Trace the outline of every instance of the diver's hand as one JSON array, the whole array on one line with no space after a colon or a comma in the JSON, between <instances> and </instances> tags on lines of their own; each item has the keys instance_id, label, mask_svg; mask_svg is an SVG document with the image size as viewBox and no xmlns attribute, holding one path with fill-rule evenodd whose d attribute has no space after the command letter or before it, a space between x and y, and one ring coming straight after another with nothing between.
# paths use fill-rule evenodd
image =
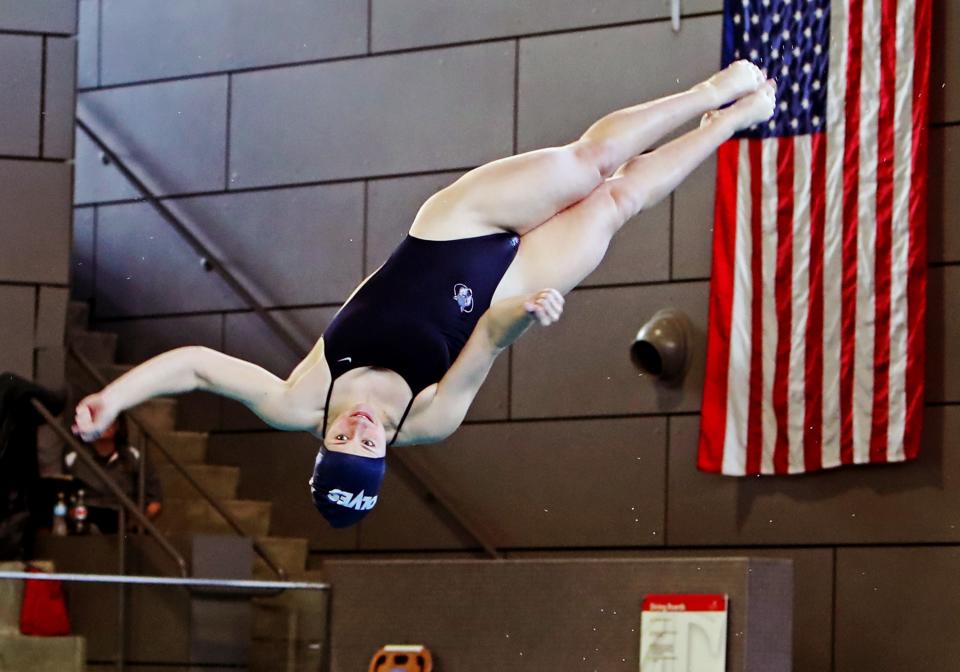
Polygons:
<instances>
[{"instance_id":1,"label":"diver's hand","mask_svg":"<svg viewBox=\"0 0 960 672\"><path fill-rule=\"evenodd\" d=\"M554 289L547 288L531 296L524 304L524 309L543 326L548 326L559 320L563 310L564 298L560 292Z\"/></svg>"},{"instance_id":2,"label":"diver's hand","mask_svg":"<svg viewBox=\"0 0 960 672\"><path fill-rule=\"evenodd\" d=\"M84 441L91 442L97 439L112 423L118 415L118 411L112 408L102 393L97 393L88 396L79 402L75 414L75 419L72 429L74 433L79 435Z\"/></svg>"}]
</instances>

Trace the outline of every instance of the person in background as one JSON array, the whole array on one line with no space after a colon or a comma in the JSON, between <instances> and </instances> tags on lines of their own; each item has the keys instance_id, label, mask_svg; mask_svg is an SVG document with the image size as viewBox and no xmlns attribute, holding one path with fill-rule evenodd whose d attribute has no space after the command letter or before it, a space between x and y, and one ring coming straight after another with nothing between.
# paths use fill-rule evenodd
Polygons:
<instances>
[{"instance_id":1,"label":"person in background","mask_svg":"<svg viewBox=\"0 0 960 672\"><path fill-rule=\"evenodd\" d=\"M141 463L141 453L129 443L126 418L122 413L94 442L87 444L92 448L93 456L130 499L137 501L138 476ZM116 498L98 476L84 462L75 451L71 450L64 455L64 471L82 482L90 523L103 533L115 533L118 527L118 513L120 505ZM145 513L151 519L157 518L162 509L162 491L160 481L151 464L148 460L145 464Z\"/></svg>"},{"instance_id":2,"label":"person in background","mask_svg":"<svg viewBox=\"0 0 960 672\"><path fill-rule=\"evenodd\" d=\"M33 401L38 401L55 415L63 410L66 401L62 392L49 390L11 372L0 372L0 560L11 560L31 557L35 530L50 510L41 495L37 451L37 428L44 423L44 419L33 406Z\"/></svg>"}]
</instances>

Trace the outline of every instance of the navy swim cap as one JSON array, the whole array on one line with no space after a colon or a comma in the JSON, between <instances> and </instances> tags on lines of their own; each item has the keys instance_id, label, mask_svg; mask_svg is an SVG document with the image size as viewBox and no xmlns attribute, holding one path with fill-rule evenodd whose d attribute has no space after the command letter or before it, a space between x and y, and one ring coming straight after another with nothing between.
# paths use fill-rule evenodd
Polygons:
<instances>
[{"instance_id":1,"label":"navy swim cap","mask_svg":"<svg viewBox=\"0 0 960 672\"><path fill-rule=\"evenodd\" d=\"M380 489L385 473L385 458L370 458L334 451L321 447L316 459L313 475L309 482L315 506L333 528L341 528L356 524L376 505Z\"/></svg>"}]
</instances>

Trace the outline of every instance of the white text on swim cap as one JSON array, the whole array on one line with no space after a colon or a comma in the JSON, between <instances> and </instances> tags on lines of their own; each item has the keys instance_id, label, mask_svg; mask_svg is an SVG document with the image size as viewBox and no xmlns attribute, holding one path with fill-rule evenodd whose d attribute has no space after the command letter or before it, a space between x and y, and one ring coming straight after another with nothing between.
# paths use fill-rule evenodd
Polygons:
<instances>
[{"instance_id":1,"label":"white text on swim cap","mask_svg":"<svg viewBox=\"0 0 960 672\"><path fill-rule=\"evenodd\" d=\"M377 496L368 497L363 495L366 493L362 490L359 494L355 494L337 489L332 489L327 495L329 500L343 507L358 510L370 510L376 505L378 498Z\"/></svg>"}]
</instances>

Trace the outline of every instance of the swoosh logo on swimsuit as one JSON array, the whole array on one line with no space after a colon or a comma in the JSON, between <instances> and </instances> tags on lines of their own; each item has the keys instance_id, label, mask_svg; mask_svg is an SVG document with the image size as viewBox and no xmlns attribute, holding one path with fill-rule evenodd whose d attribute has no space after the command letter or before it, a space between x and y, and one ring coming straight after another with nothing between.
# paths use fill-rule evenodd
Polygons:
<instances>
[{"instance_id":1,"label":"swoosh logo on swimsuit","mask_svg":"<svg viewBox=\"0 0 960 672\"><path fill-rule=\"evenodd\" d=\"M337 360L339 364L339 362L348 362L348 363L352 362L352 357L347 357Z\"/></svg>"}]
</instances>

